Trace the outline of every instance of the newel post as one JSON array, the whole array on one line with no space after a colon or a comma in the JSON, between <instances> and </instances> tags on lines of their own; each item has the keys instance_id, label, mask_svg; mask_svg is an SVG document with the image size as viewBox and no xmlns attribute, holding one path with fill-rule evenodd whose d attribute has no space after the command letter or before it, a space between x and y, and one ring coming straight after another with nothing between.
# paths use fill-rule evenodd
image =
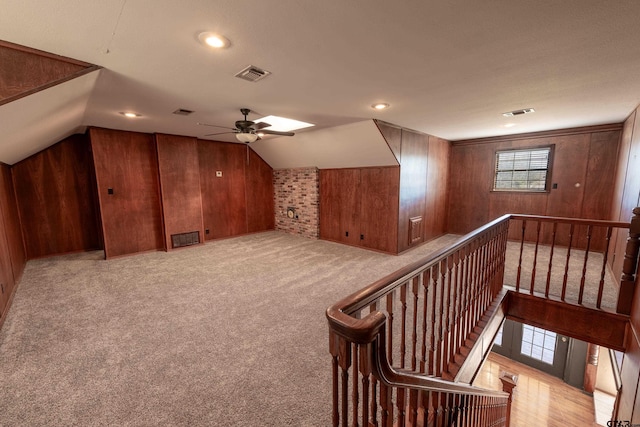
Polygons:
<instances>
[{"instance_id":1,"label":"newel post","mask_svg":"<svg viewBox=\"0 0 640 427\"><path fill-rule=\"evenodd\" d=\"M638 263L638 258L640 247L640 207L633 208L633 216L630 223L629 235L627 242L624 258L622 272L620 289L618 298L617 313L629 315L631 311L631 308L635 287L636 272Z\"/></svg>"},{"instance_id":2,"label":"newel post","mask_svg":"<svg viewBox=\"0 0 640 427\"><path fill-rule=\"evenodd\" d=\"M517 375L502 371L500 375L500 380L502 383L503 391L509 394L507 405L505 422L505 426L508 427L510 426L510 419L511 409L513 397L513 391L517 384L518 377Z\"/></svg>"}]
</instances>

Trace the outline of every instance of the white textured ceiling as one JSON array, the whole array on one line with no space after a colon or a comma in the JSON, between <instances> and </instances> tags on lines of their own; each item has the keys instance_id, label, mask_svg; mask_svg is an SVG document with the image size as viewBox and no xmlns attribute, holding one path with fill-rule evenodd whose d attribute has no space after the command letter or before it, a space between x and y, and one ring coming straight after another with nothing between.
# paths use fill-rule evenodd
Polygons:
<instances>
[{"instance_id":1,"label":"white textured ceiling","mask_svg":"<svg viewBox=\"0 0 640 427\"><path fill-rule=\"evenodd\" d=\"M274 114L314 123L318 126L300 134L375 118L451 140L617 122L621 122L640 102L640 0L606 2L599 0L484 1L292 0L180 0L0 0L0 39L85 61L104 67L84 110L67 122L138 131L171 133L201 137L212 130L196 125L196 121L230 126L241 117L238 108L247 107L262 115ZM207 30L220 32L231 40L231 48L216 53L197 42L197 33ZM232 77L250 63L274 73L259 83L251 83ZM501 112L530 107L537 109L535 114L506 119ZM144 117L128 121L117 112L134 109ZM369 108L376 101L388 102L392 108L380 113ZM179 107L197 111L188 117L170 114ZM24 105L11 105L0 110L0 118L10 110ZM0 146L15 143L2 134ZM13 114L33 114L25 109Z\"/></svg>"}]
</instances>

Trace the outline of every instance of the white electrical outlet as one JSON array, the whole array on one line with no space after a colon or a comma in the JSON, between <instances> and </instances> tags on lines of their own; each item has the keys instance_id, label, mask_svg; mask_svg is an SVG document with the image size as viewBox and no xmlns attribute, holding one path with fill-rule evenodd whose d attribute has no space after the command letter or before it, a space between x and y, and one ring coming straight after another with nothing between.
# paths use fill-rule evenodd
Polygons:
<instances>
[{"instance_id":1,"label":"white electrical outlet","mask_svg":"<svg viewBox=\"0 0 640 427\"><path fill-rule=\"evenodd\" d=\"M218 178L223 176L223 172L221 171L216 171L216 177L218 177Z\"/></svg>"}]
</instances>

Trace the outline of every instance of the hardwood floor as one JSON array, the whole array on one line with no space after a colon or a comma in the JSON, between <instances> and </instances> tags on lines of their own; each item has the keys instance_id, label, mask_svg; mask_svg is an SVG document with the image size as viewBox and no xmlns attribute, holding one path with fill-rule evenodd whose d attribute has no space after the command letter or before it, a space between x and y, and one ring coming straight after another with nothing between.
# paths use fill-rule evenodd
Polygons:
<instances>
[{"instance_id":1,"label":"hardwood floor","mask_svg":"<svg viewBox=\"0 0 640 427\"><path fill-rule=\"evenodd\" d=\"M474 385L491 389L501 390L501 385L499 377L501 371L505 371L519 375L518 383L513 398L511 417L511 427L522 427L537 426L560 427L576 426L583 427L599 426L595 421L595 411L592 397L554 377L492 352L475 381Z\"/></svg>"}]
</instances>

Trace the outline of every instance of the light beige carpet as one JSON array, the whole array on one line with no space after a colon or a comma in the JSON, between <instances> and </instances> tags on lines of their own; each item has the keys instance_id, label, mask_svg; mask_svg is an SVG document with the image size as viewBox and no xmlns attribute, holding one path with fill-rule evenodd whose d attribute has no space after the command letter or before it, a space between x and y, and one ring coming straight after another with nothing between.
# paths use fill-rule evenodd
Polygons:
<instances>
[{"instance_id":1,"label":"light beige carpet","mask_svg":"<svg viewBox=\"0 0 640 427\"><path fill-rule=\"evenodd\" d=\"M325 308L348 294L456 239L450 235L397 257L323 241L311 240L277 232L268 232L209 243L168 253L157 252L106 261L102 260L102 251L30 261L0 336L0 426L84 426L101 425L136 426L329 426L331 409L331 381Z\"/></svg>"}]
</instances>

